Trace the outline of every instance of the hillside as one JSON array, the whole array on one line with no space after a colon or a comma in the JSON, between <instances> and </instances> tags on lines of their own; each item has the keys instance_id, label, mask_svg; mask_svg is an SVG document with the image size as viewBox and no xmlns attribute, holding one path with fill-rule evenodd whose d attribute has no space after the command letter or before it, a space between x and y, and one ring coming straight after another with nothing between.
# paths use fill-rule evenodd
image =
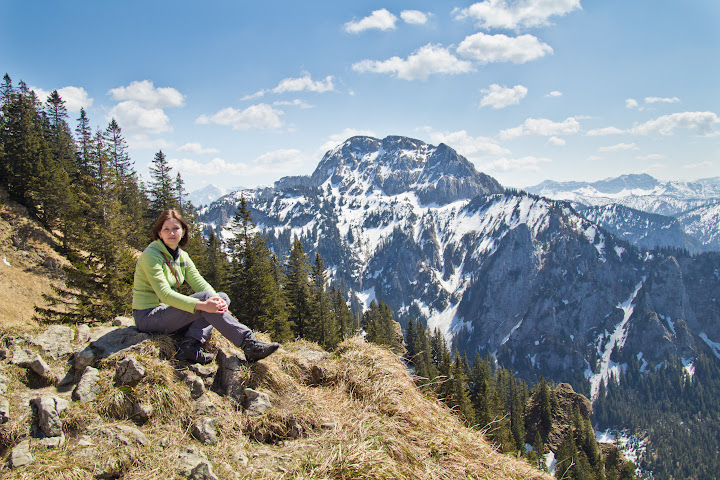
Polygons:
<instances>
[{"instance_id":1,"label":"hillside","mask_svg":"<svg viewBox=\"0 0 720 480\"><path fill-rule=\"evenodd\" d=\"M201 478L329 478L538 479L551 478L512 456L498 454L478 430L466 428L443 403L420 393L404 364L393 353L356 338L345 342L332 354L304 341L285 344L278 353L259 363L251 365L220 336L214 335L210 349L216 356L216 364L201 368L171 361L175 346L170 337L139 334L128 319L117 318L117 326L43 326L32 320L33 303L49 290L52 275L58 278L61 259L52 249L54 239L25 217L23 209L3 199L0 205L0 254L10 265L2 262L0 314L0 451L3 459L0 476L10 479L65 479L118 478L134 479ZM254 391L271 404L248 402Z\"/></svg>"}]
</instances>

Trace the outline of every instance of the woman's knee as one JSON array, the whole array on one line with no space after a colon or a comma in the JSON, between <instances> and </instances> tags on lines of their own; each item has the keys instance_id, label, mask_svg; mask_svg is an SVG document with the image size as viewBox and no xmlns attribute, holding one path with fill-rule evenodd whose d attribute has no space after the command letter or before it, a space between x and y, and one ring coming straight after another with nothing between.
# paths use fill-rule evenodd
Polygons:
<instances>
[{"instance_id":1,"label":"woman's knee","mask_svg":"<svg viewBox=\"0 0 720 480\"><path fill-rule=\"evenodd\" d=\"M220 292L216 294L229 306L230 304L230 300L227 294L223 292Z\"/></svg>"}]
</instances>

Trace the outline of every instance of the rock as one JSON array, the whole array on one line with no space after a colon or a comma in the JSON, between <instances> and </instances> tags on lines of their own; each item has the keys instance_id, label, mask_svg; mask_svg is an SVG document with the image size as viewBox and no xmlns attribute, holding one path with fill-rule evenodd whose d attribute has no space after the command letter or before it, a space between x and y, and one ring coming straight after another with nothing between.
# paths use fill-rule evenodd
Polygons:
<instances>
[{"instance_id":1,"label":"rock","mask_svg":"<svg viewBox=\"0 0 720 480\"><path fill-rule=\"evenodd\" d=\"M147 445L148 441L147 437L139 430L131 426L123 425L118 425L116 428L125 434L130 436L134 438L136 442L142 445Z\"/></svg>"},{"instance_id":2,"label":"rock","mask_svg":"<svg viewBox=\"0 0 720 480\"><path fill-rule=\"evenodd\" d=\"M30 440L25 440L12 449L10 457L10 463L12 468L18 468L29 464L33 462L34 458L30 452Z\"/></svg>"},{"instance_id":3,"label":"rock","mask_svg":"<svg viewBox=\"0 0 720 480\"><path fill-rule=\"evenodd\" d=\"M7 422L11 419L10 414L10 408L9 401L4 397L0 397L0 424L3 424Z\"/></svg>"},{"instance_id":4,"label":"rock","mask_svg":"<svg viewBox=\"0 0 720 480\"><path fill-rule=\"evenodd\" d=\"M244 392L246 385L246 370L243 366L247 363L243 361L233 352L225 349L220 349L216 357L219 365L218 372L220 384L226 395L234 399L242 404L244 401Z\"/></svg>"},{"instance_id":5,"label":"rock","mask_svg":"<svg viewBox=\"0 0 720 480\"><path fill-rule=\"evenodd\" d=\"M210 399L207 394L205 394L197 399L194 404L193 408L196 413L200 415L208 415L213 414L217 411L217 407L215 405Z\"/></svg>"},{"instance_id":6,"label":"rock","mask_svg":"<svg viewBox=\"0 0 720 480\"><path fill-rule=\"evenodd\" d=\"M139 401L134 404L133 415L143 422L147 421L151 418L154 413L154 409L152 405L148 404Z\"/></svg>"},{"instance_id":7,"label":"rock","mask_svg":"<svg viewBox=\"0 0 720 480\"><path fill-rule=\"evenodd\" d=\"M59 436L46 437L38 439L37 442L41 445L47 448L59 448L64 445L66 440L65 435L61 433Z\"/></svg>"},{"instance_id":8,"label":"rock","mask_svg":"<svg viewBox=\"0 0 720 480\"><path fill-rule=\"evenodd\" d=\"M32 343L40 347L46 355L55 360L63 356L67 356L73 353L72 344L75 334L72 328L65 326L57 325L53 325L36 337Z\"/></svg>"},{"instance_id":9,"label":"rock","mask_svg":"<svg viewBox=\"0 0 720 480\"><path fill-rule=\"evenodd\" d=\"M202 396L205 392L205 384L201 378L193 373L189 372L185 372L185 382L190 389L191 396L193 399L197 399Z\"/></svg>"},{"instance_id":10,"label":"rock","mask_svg":"<svg viewBox=\"0 0 720 480\"><path fill-rule=\"evenodd\" d=\"M69 404L67 400L53 396L43 396L32 399L31 404L36 408L38 420L38 425L45 435L49 437L56 437L62 435L62 422L59 415L68 408Z\"/></svg>"},{"instance_id":11,"label":"rock","mask_svg":"<svg viewBox=\"0 0 720 480\"><path fill-rule=\"evenodd\" d=\"M4 374L0 373L0 395L4 395L7 391L7 384L9 380L8 379Z\"/></svg>"},{"instance_id":12,"label":"rock","mask_svg":"<svg viewBox=\"0 0 720 480\"><path fill-rule=\"evenodd\" d=\"M89 326L85 324L77 326L77 331L76 335L78 343L83 344L89 342L91 335L91 331Z\"/></svg>"},{"instance_id":13,"label":"rock","mask_svg":"<svg viewBox=\"0 0 720 480\"><path fill-rule=\"evenodd\" d=\"M87 346L81 350L75 352L74 357L74 364L76 371L80 372L84 371L86 367L94 365L95 359L95 354L92 349L88 346Z\"/></svg>"},{"instance_id":14,"label":"rock","mask_svg":"<svg viewBox=\"0 0 720 480\"><path fill-rule=\"evenodd\" d=\"M135 327L135 324L134 319L122 316L118 316L113 319L112 324L113 326L122 327Z\"/></svg>"},{"instance_id":15,"label":"rock","mask_svg":"<svg viewBox=\"0 0 720 480\"><path fill-rule=\"evenodd\" d=\"M217 419L214 417L201 417L200 419L196 420L192 427L191 433L200 442L207 445L215 445L217 442L217 429L216 431Z\"/></svg>"},{"instance_id":16,"label":"rock","mask_svg":"<svg viewBox=\"0 0 720 480\"><path fill-rule=\"evenodd\" d=\"M53 374L50 368L40 355L19 347L14 350L11 363L19 366L23 368L27 368L32 370L42 378L49 383L54 383L55 379Z\"/></svg>"},{"instance_id":17,"label":"rock","mask_svg":"<svg viewBox=\"0 0 720 480\"><path fill-rule=\"evenodd\" d=\"M248 388L243 391L245 400L244 405L246 414L253 416L259 416L272 407L269 396L265 393Z\"/></svg>"},{"instance_id":18,"label":"rock","mask_svg":"<svg viewBox=\"0 0 720 480\"><path fill-rule=\"evenodd\" d=\"M177 473L187 479L196 480L216 480L219 478L213 474L212 467L207 458L201 451L191 447L184 448L179 452L176 467Z\"/></svg>"},{"instance_id":19,"label":"rock","mask_svg":"<svg viewBox=\"0 0 720 480\"><path fill-rule=\"evenodd\" d=\"M96 368L88 366L86 367L78 384L72 394L72 399L78 401L81 403L86 403L92 401L101 390L101 386L99 385L100 373Z\"/></svg>"},{"instance_id":20,"label":"rock","mask_svg":"<svg viewBox=\"0 0 720 480\"><path fill-rule=\"evenodd\" d=\"M119 352L130 348L142 342L151 338L150 334L140 332L134 327L119 328L115 327L99 327L93 331L90 340L92 346L97 352L98 358L103 359Z\"/></svg>"},{"instance_id":21,"label":"rock","mask_svg":"<svg viewBox=\"0 0 720 480\"><path fill-rule=\"evenodd\" d=\"M135 384L141 380L145 375L145 367L132 355L125 358L118 363L115 374L115 378L114 378L116 385Z\"/></svg>"},{"instance_id":22,"label":"rock","mask_svg":"<svg viewBox=\"0 0 720 480\"><path fill-rule=\"evenodd\" d=\"M205 365L197 364L193 364L188 367L190 371L191 371L198 375L202 379L204 383L207 388L211 387L214 381L214 378L218 370L218 366L215 362Z\"/></svg>"}]
</instances>

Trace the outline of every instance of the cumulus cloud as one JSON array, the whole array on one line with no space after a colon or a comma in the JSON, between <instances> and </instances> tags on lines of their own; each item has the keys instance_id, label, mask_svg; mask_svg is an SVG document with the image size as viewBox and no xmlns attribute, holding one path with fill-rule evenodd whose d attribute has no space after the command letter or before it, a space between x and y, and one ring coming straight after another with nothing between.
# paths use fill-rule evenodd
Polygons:
<instances>
[{"instance_id":1,"label":"cumulus cloud","mask_svg":"<svg viewBox=\"0 0 720 480\"><path fill-rule=\"evenodd\" d=\"M666 135L672 135L678 129L686 129L691 131L698 135L703 136L717 135L718 131L715 127L720 121L718 115L713 112L681 112L663 116L639 125L637 125L630 130L631 133L643 135L655 134Z\"/></svg>"},{"instance_id":2,"label":"cumulus cloud","mask_svg":"<svg viewBox=\"0 0 720 480\"><path fill-rule=\"evenodd\" d=\"M464 130L452 132L435 131L430 127L424 127L422 130L427 134L431 142L435 144L444 143L454 149L462 155L467 157L507 155L511 151L499 145L492 139L485 137L474 137L470 135Z\"/></svg>"},{"instance_id":3,"label":"cumulus cloud","mask_svg":"<svg viewBox=\"0 0 720 480\"><path fill-rule=\"evenodd\" d=\"M430 15L418 10L405 10L400 13L402 20L409 24L417 24L421 25L427 23L429 16Z\"/></svg>"},{"instance_id":4,"label":"cumulus cloud","mask_svg":"<svg viewBox=\"0 0 720 480\"><path fill-rule=\"evenodd\" d=\"M284 112L273 108L269 105L265 104L256 104L241 110L230 107L223 109L212 115L201 115L196 119L196 123L201 124L214 124L227 126L231 126L233 130L246 130L255 128L260 129L278 129L284 125L280 117Z\"/></svg>"},{"instance_id":5,"label":"cumulus cloud","mask_svg":"<svg viewBox=\"0 0 720 480\"><path fill-rule=\"evenodd\" d=\"M545 96L547 97L551 97L551 98L555 97L559 97L562 96L562 92L558 91L551 91Z\"/></svg>"},{"instance_id":6,"label":"cumulus cloud","mask_svg":"<svg viewBox=\"0 0 720 480\"><path fill-rule=\"evenodd\" d=\"M679 103L680 99L677 97L668 98L656 97L645 97L645 103L651 104L656 103Z\"/></svg>"},{"instance_id":7,"label":"cumulus cloud","mask_svg":"<svg viewBox=\"0 0 720 480\"><path fill-rule=\"evenodd\" d=\"M635 150L639 149L635 143L626 144L628 143L620 143L618 144L599 148L599 151L604 152L620 151Z\"/></svg>"},{"instance_id":8,"label":"cumulus cloud","mask_svg":"<svg viewBox=\"0 0 720 480\"><path fill-rule=\"evenodd\" d=\"M481 92L485 94L480 103L481 107L489 106L495 109L498 109L517 104L527 95L528 89L521 85L517 85L511 88L501 86L497 84L493 84L487 89L483 89Z\"/></svg>"},{"instance_id":9,"label":"cumulus cloud","mask_svg":"<svg viewBox=\"0 0 720 480\"><path fill-rule=\"evenodd\" d=\"M67 86L57 90L60 97L65 102L65 106L68 112L79 112L81 108L87 108L91 107L94 101L82 87ZM37 87L31 87L30 89L34 91L39 100L45 102L50 94L52 93Z\"/></svg>"},{"instance_id":10,"label":"cumulus cloud","mask_svg":"<svg viewBox=\"0 0 720 480\"><path fill-rule=\"evenodd\" d=\"M328 141L324 142L316 151L316 157L322 157L326 153L344 142L348 139L355 136L364 136L377 137L377 135L374 131L349 128L345 128L342 132L330 135Z\"/></svg>"},{"instance_id":11,"label":"cumulus cloud","mask_svg":"<svg viewBox=\"0 0 720 480\"><path fill-rule=\"evenodd\" d=\"M313 81L310 74L307 74L302 77L296 78L287 78L282 80L272 91L275 93L296 92L307 91L319 93L334 91L333 76L326 76L324 80Z\"/></svg>"},{"instance_id":12,"label":"cumulus cloud","mask_svg":"<svg viewBox=\"0 0 720 480\"><path fill-rule=\"evenodd\" d=\"M364 60L353 64L352 69L358 72L384 73L394 75L398 78L408 80L426 80L431 74L445 74L452 75L474 71L471 63L457 58L445 48L438 45L428 44L413 53L406 60L396 56L384 61Z\"/></svg>"},{"instance_id":13,"label":"cumulus cloud","mask_svg":"<svg viewBox=\"0 0 720 480\"><path fill-rule=\"evenodd\" d=\"M392 30L396 28L395 24L397 20L397 17L386 9L374 10L369 16L368 16L358 21L350 21L345 24L345 28L346 32L356 34L368 30L374 29L386 31L387 30Z\"/></svg>"},{"instance_id":14,"label":"cumulus cloud","mask_svg":"<svg viewBox=\"0 0 720 480\"><path fill-rule=\"evenodd\" d=\"M169 118L162 108L147 108L134 101L123 101L113 107L109 112L107 116L108 120L114 118L123 130L133 133L141 133L154 134L172 131L170 124Z\"/></svg>"},{"instance_id":15,"label":"cumulus cloud","mask_svg":"<svg viewBox=\"0 0 720 480\"><path fill-rule=\"evenodd\" d=\"M491 172L495 171L499 172L522 171L536 172L540 171L543 164L552 163L551 159L543 157L525 156L526 157L514 158L503 158L489 162L485 162L480 165L481 170L485 172Z\"/></svg>"},{"instance_id":16,"label":"cumulus cloud","mask_svg":"<svg viewBox=\"0 0 720 480\"><path fill-rule=\"evenodd\" d=\"M480 28L489 29L495 28L514 29L540 26L549 24L549 18L555 16L563 16L575 10L581 9L580 0L519 0L511 2L507 0L487 0L473 4L469 7L455 10L456 18L461 19L469 18L475 22Z\"/></svg>"},{"instance_id":17,"label":"cumulus cloud","mask_svg":"<svg viewBox=\"0 0 720 480\"><path fill-rule=\"evenodd\" d=\"M221 174L225 176L256 175L285 173L289 171L297 170L307 159L299 150L290 149L268 152L249 162L230 162L222 158L217 157L207 162L201 162L187 158L174 158L168 159L168 164L185 175L202 176L216 176Z\"/></svg>"},{"instance_id":18,"label":"cumulus cloud","mask_svg":"<svg viewBox=\"0 0 720 480\"><path fill-rule=\"evenodd\" d=\"M662 160L667 158L665 155L661 154L649 154L647 155L638 156L634 157L638 160L645 161L647 161Z\"/></svg>"},{"instance_id":19,"label":"cumulus cloud","mask_svg":"<svg viewBox=\"0 0 720 480\"><path fill-rule=\"evenodd\" d=\"M512 37L502 34L491 35L480 32L465 38L456 49L458 54L482 64L498 62L509 62L521 64L553 53L553 49L548 45L539 41L537 37L527 34L516 37Z\"/></svg>"},{"instance_id":20,"label":"cumulus cloud","mask_svg":"<svg viewBox=\"0 0 720 480\"><path fill-rule=\"evenodd\" d=\"M626 108L630 109L634 109L639 107L639 105L636 99L631 98L627 98L625 102Z\"/></svg>"},{"instance_id":21,"label":"cumulus cloud","mask_svg":"<svg viewBox=\"0 0 720 480\"><path fill-rule=\"evenodd\" d=\"M207 148L203 147L200 143L194 142L189 142L177 148L177 151L193 154L215 154L219 153L219 150L215 148Z\"/></svg>"},{"instance_id":22,"label":"cumulus cloud","mask_svg":"<svg viewBox=\"0 0 720 480\"><path fill-rule=\"evenodd\" d=\"M548 139L547 143L550 145L555 146L565 146L567 142L566 141L566 140L559 137L558 137L553 136Z\"/></svg>"},{"instance_id":23,"label":"cumulus cloud","mask_svg":"<svg viewBox=\"0 0 720 480\"><path fill-rule=\"evenodd\" d=\"M114 100L135 102L145 108L151 109L154 108L179 107L184 105L185 97L178 90L169 87L155 88L153 82L147 80L132 82L129 86L112 89L108 92Z\"/></svg>"},{"instance_id":24,"label":"cumulus cloud","mask_svg":"<svg viewBox=\"0 0 720 480\"><path fill-rule=\"evenodd\" d=\"M541 119L529 118L520 126L501 131L499 135L501 139L509 139L522 136L551 136L566 135L578 133L580 129L580 125L576 118L571 117L561 122L557 122L547 119Z\"/></svg>"},{"instance_id":25,"label":"cumulus cloud","mask_svg":"<svg viewBox=\"0 0 720 480\"><path fill-rule=\"evenodd\" d=\"M627 133L622 129L615 127L611 126L602 128L589 130L586 134L588 136L603 136L621 134Z\"/></svg>"}]
</instances>

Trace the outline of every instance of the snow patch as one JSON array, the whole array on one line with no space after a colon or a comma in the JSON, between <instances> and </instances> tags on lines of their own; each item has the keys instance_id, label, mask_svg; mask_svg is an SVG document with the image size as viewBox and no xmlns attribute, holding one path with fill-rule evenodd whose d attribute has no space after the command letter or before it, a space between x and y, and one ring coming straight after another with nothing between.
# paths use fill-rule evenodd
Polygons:
<instances>
[{"instance_id":1,"label":"snow patch","mask_svg":"<svg viewBox=\"0 0 720 480\"><path fill-rule=\"evenodd\" d=\"M699 334L699 335L702 340L706 342L706 343L711 349L716 356L716 357L720 358L720 343L714 342L709 339L706 334L706 333L703 332Z\"/></svg>"}]
</instances>

